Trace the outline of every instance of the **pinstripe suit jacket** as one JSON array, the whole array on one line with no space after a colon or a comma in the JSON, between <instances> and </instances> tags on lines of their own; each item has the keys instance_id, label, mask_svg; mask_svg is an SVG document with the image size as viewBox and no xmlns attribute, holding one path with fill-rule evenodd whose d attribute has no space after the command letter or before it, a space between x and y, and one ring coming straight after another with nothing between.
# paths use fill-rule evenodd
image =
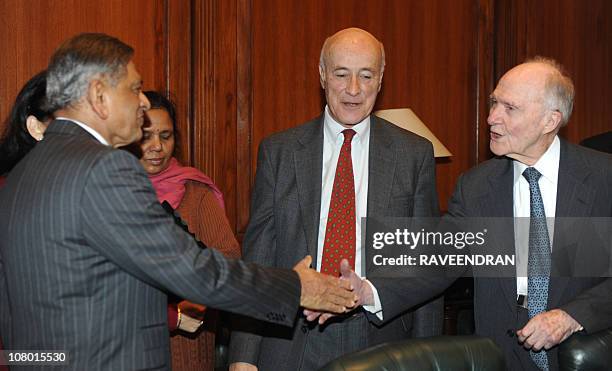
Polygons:
<instances>
[{"instance_id":1,"label":"pinstripe suit jacket","mask_svg":"<svg viewBox=\"0 0 612 371\"><path fill-rule=\"evenodd\" d=\"M0 194L0 275L9 295L0 299L9 303L11 322L2 332L6 347L12 349L67 350L71 361L62 369L77 370L122 370L169 369L169 340L166 311L166 291L195 302L280 324L291 325L299 306L300 282L293 271L263 269L235 260L228 260L213 249L199 249L191 237L178 228L159 204L146 174L135 157L129 153L102 145L83 129L68 121L54 121L49 126L42 141L13 170Z\"/></svg>"},{"instance_id":2,"label":"pinstripe suit jacket","mask_svg":"<svg viewBox=\"0 0 612 371\"><path fill-rule=\"evenodd\" d=\"M289 267L307 254L317 258L317 243L320 213L323 145L323 116L307 123L266 138L260 145L256 179L249 223L243 243L243 256L245 260L276 267ZM431 143L376 116L371 116L369 157L368 216L388 217L435 216L439 213L435 182L435 167ZM245 332L232 334L230 362L246 362L259 365L260 370L291 370L300 368L307 338L316 335L318 330L307 331L300 318L298 324L292 329L278 329L268 326L256 335ZM353 334L359 344L370 345L409 337L414 334L412 326L413 316L406 299L411 298L413 305L432 297L435 289L415 286L405 279L368 277L379 292L385 320L383 324L375 315L368 314L368 320L361 332ZM420 315L427 316L433 327L423 331L431 334L441 330L442 312L425 308ZM319 364L342 354L317 354ZM362 345L346 345L345 349L351 352Z\"/></svg>"},{"instance_id":3,"label":"pinstripe suit jacket","mask_svg":"<svg viewBox=\"0 0 612 371\"><path fill-rule=\"evenodd\" d=\"M556 210L556 217L612 217L612 156L583 148L561 140ZM475 278L474 283L475 294L474 298L476 333L493 339L505 353L506 363L509 370L537 370L527 351L518 343L513 333L524 326L528 320L526 311L516 309L516 278ZM484 162L461 176L449 204L449 214L458 217L513 217L513 160L506 157L499 157ZM585 278L551 277L548 300L548 309L561 308L583 325L587 332L595 332L612 326L612 278ZM552 251L554 255L560 248L563 233L573 233L555 226ZM550 370L558 370L557 350L553 348L548 354ZM508 230L507 235L499 240L514 241L514 230Z\"/></svg>"}]
</instances>

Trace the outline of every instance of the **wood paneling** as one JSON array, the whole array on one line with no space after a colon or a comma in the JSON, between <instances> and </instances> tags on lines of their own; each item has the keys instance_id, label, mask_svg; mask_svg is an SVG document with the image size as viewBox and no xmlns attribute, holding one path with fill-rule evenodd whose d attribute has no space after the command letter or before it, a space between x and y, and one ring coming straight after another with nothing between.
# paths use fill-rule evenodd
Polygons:
<instances>
[{"instance_id":1,"label":"wood paneling","mask_svg":"<svg viewBox=\"0 0 612 371\"><path fill-rule=\"evenodd\" d=\"M188 110L190 82L189 69L191 51L190 44L182 42L190 38L189 2L180 2L157 0L109 0L102 2L83 0L8 0L0 2L0 43L4 53L0 61L0 117L3 122L19 89L35 73L45 68L52 53L62 41L80 32L103 32L117 37L135 48L134 61L145 82L145 89L166 90L170 87L179 105L179 123L182 132L187 132L180 145L188 154L191 147L188 126L189 120L184 115Z\"/></svg>"},{"instance_id":2,"label":"wood paneling","mask_svg":"<svg viewBox=\"0 0 612 371\"><path fill-rule=\"evenodd\" d=\"M194 71L192 64L192 55L193 35L192 28L193 22L193 9L190 1L165 1L165 12L164 25L165 33L157 35L163 40L164 48L163 56L165 63L164 80L157 85L158 90L165 88L176 105L177 109L177 123L180 141L176 155L185 164L193 165L194 141L194 134L192 98L192 90Z\"/></svg>"},{"instance_id":3,"label":"wood paneling","mask_svg":"<svg viewBox=\"0 0 612 371\"><path fill-rule=\"evenodd\" d=\"M610 88L612 84L612 3L608 0L590 0L586 2L574 0L498 0L496 4L497 25L496 42L496 78L501 77L505 71L529 57L539 55L556 59L565 67L574 82L576 90L573 114L567 127L562 129L561 135L573 142L578 142L586 137L612 129L612 125L609 118L612 114L610 106L612 95Z\"/></svg>"},{"instance_id":4,"label":"wood paneling","mask_svg":"<svg viewBox=\"0 0 612 371\"><path fill-rule=\"evenodd\" d=\"M99 2L71 0L53 1L19 0L21 1L0 1L0 17L4 20L0 24L0 44L4 53L0 61L0 117L6 117L12 101L20 88L33 74L45 68L51 54L62 41L80 32L104 32L117 37L134 47L136 51L134 59L137 67L148 87L157 87L163 82L164 60L157 35L162 32L164 5L162 1L141 0L128 2L119 0ZM113 17L105 17L101 14L113 14Z\"/></svg>"},{"instance_id":5,"label":"wood paneling","mask_svg":"<svg viewBox=\"0 0 612 371\"><path fill-rule=\"evenodd\" d=\"M225 196L227 214L232 226L236 225L237 213L248 208L248 204L237 205L238 193L236 186L238 170L237 160L240 149L237 145L238 138L237 129L237 96L246 86L238 88L237 81L238 76L237 51L237 1L222 1L206 0L195 3L194 18L195 25L194 30L194 114L193 118L195 139L194 146L194 164L208 174L222 190Z\"/></svg>"}]
</instances>

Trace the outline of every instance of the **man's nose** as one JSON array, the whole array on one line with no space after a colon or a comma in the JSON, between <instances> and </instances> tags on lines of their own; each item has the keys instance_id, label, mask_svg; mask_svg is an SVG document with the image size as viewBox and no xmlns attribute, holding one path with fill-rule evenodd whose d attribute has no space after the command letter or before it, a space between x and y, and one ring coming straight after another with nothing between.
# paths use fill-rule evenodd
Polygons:
<instances>
[{"instance_id":1,"label":"man's nose","mask_svg":"<svg viewBox=\"0 0 612 371\"><path fill-rule=\"evenodd\" d=\"M145 94L142 92L140 92L139 96L140 102L140 106L144 108L146 109L144 110L149 110L151 106L149 101Z\"/></svg>"},{"instance_id":2,"label":"man's nose","mask_svg":"<svg viewBox=\"0 0 612 371\"><path fill-rule=\"evenodd\" d=\"M354 95L358 95L360 92L360 86L358 76L351 76L349 82L348 81L347 93L354 96Z\"/></svg>"},{"instance_id":3,"label":"man's nose","mask_svg":"<svg viewBox=\"0 0 612 371\"><path fill-rule=\"evenodd\" d=\"M498 104L493 104L489 110L489 114L487 118L487 121L488 125L493 125L500 122L499 121L499 120L502 108L502 105Z\"/></svg>"}]
</instances>

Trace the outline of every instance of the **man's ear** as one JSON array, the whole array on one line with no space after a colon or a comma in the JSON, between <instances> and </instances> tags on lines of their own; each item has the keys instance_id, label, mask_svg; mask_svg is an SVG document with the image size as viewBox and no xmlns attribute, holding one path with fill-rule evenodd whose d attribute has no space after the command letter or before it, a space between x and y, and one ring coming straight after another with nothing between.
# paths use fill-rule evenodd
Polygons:
<instances>
[{"instance_id":1,"label":"man's ear","mask_svg":"<svg viewBox=\"0 0 612 371\"><path fill-rule=\"evenodd\" d=\"M40 121L39 121L35 116L31 115L26 118L26 127L29 133L35 140L39 141L43 139L43 135L46 129L47 125Z\"/></svg>"},{"instance_id":2,"label":"man's ear","mask_svg":"<svg viewBox=\"0 0 612 371\"><path fill-rule=\"evenodd\" d=\"M109 87L103 80L99 79L92 79L89 84L87 94L87 101L93 112L100 118L104 120L108 118L110 112L109 103L109 98L107 94Z\"/></svg>"},{"instance_id":3,"label":"man's ear","mask_svg":"<svg viewBox=\"0 0 612 371\"><path fill-rule=\"evenodd\" d=\"M379 78L379 82L378 91L379 93L382 87L383 76L383 72L382 71Z\"/></svg>"},{"instance_id":4,"label":"man's ear","mask_svg":"<svg viewBox=\"0 0 612 371\"><path fill-rule=\"evenodd\" d=\"M562 118L562 114L559 110L555 110L550 112L550 114L546 121L545 127L544 129L544 133L557 132L560 128Z\"/></svg>"},{"instance_id":5,"label":"man's ear","mask_svg":"<svg viewBox=\"0 0 612 371\"><path fill-rule=\"evenodd\" d=\"M326 76L325 75L325 70L323 66L319 65L319 69L320 81L321 86L325 91L326 86L325 85Z\"/></svg>"}]
</instances>

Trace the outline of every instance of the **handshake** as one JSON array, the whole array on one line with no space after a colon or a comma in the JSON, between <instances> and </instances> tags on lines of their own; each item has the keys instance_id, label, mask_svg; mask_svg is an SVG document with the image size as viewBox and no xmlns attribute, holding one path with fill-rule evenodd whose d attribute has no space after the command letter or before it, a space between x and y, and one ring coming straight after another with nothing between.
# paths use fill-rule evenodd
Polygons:
<instances>
[{"instance_id":1,"label":"handshake","mask_svg":"<svg viewBox=\"0 0 612 371\"><path fill-rule=\"evenodd\" d=\"M333 277L328 275L322 274L310 268L312 260L311 256L307 256L292 268L299 275L301 286L301 292L300 305L305 308L304 314L309 322L318 319L319 324L323 324L328 319L335 315L348 312L362 305L371 305L374 303L373 292L370 284L360 277L351 269L347 260L343 259L341 262L341 274L340 278Z\"/></svg>"}]
</instances>

